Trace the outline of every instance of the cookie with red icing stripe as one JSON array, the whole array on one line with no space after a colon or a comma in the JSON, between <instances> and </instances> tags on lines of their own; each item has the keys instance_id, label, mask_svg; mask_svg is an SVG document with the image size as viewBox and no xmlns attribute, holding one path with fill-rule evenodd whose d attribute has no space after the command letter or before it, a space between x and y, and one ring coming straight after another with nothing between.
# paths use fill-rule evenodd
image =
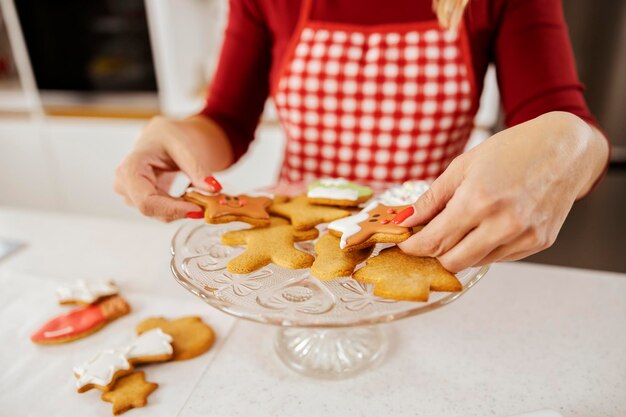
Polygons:
<instances>
[{"instance_id":1,"label":"cookie with red icing stripe","mask_svg":"<svg viewBox=\"0 0 626 417\"><path fill-rule=\"evenodd\" d=\"M49 321L45 324L31 336L31 341L40 344L57 344L70 342L87 336L99 330L107 324L116 319L129 313L131 308L126 301L120 296L117 295L106 298L97 304L76 308Z\"/></svg>"}]
</instances>

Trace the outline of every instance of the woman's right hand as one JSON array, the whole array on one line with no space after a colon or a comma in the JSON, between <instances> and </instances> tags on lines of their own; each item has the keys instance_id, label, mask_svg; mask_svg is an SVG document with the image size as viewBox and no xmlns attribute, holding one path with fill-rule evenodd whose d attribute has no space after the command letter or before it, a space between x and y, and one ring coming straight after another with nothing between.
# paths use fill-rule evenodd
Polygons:
<instances>
[{"instance_id":1,"label":"woman's right hand","mask_svg":"<svg viewBox=\"0 0 626 417\"><path fill-rule=\"evenodd\" d=\"M217 170L221 170L232 164L233 159L231 147L225 134L214 122L203 116L194 116L178 122L158 115L150 121L142 131L131 151L117 168L115 177L114 190L124 198L126 203L137 208L142 214L167 222L186 217L191 218L201 218L203 214L202 208L197 205L169 195L168 191L177 173L181 171L189 177L194 187L213 192L221 191L221 185L213 178L212 173Z\"/></svg>"}]
</instances>

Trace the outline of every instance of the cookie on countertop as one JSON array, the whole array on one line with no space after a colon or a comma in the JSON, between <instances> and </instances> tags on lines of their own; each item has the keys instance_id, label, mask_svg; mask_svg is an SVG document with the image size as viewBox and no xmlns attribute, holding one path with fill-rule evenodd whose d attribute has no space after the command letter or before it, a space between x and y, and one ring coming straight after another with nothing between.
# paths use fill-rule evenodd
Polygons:
<instances>
[{"instance_id":1,"label":"cookie on countertop","mask_svg":"<svg viewBox=\"0 0 626 417\"><path fill-rule=\"evenodd\" d=\"M118 293L118 287L111 281L87 281L80 279L72 283L59 286L56 291L57 297L60 304L65 305L77 304L80 305L89 305L97 302L104 298Z\"/></svg>"},{"instance_id":2,"label":"cookie on countertop","mask_svg":"<svg viewBox=\"0 0 626 417\"><path fill-rule=\"evenodd\" d=\"M308 185L308 189L307 196L310 203L314 204L345 207L356 207L360 204L368 200L372 197L373 193L372 189L368 187L359 185L342 178L329 178L316 181Z\"/></svg>"},{"instance_id":3,"label":"cookie on countertop","mask_svg":"<svg viewBox=\"0 0 626 417\"><path fill-rule=\"evenodd\" d=\"M330 233L340 238L340 245L341 249L348 251L356 250L371 246L377 243L399 243L409 238L412 234L412 229L395 224L392 220L398 212L407 206L394 207L388 206L375 201L371 203L360 212L352 216L331 222L328 227Z\"/></svg>"},{"instance_id":4,"label":"cookie on countertop","mask_svg":"<svg viewBox=\"0 0 626 417\"><path fill-rule=\"evenodd\" d=\"M127 348L125 355L132 365L167 361L173 358L174 354L174 349L172 345L173 340L172 336L164 332L161 328L158 327L153 329L143 332L134 339Z\"/></svg>"},{"instance_id":5,"label":"cookie on countertop","mask_svg":"<svg viewBox=\"0 0 626 417\"><path fill-rule=\"evenodd\" d=\"M190 190L185 194L183 198L188 201L203 207L205 212L205 222L212 224L220 224L238 221L244 222L256 226L264 226L269 225L269 215L266 209L272 204L272 199L262 196L259 197L246 195L242 195L232 196L221 193L217 194L212 194L201 192L197 190Z\"/></svg>"},{"instance_id":6,"label":"cookie on countertop","mask_svg":"<svg viewBox=\"0 0 626 417\"><path fill-rule=\"evenodd\" d=\"M95 388L103 391L107 391L114 385L118 378L131 373L133 370L132 364L127 360L125 349L107 349L100 352L91 359L81 365L74 367L74 374L77 379L76 384L77 390L80 394Z\"/></svg>"},{"instance_id":7,"label":"cookie on countertop","mask_svg":"<svg viewBox=\"0 0 626 417\"><path fill-rule=\"evenodd\" d=\"M162 317L149 318L141 322L136 328L137 333L141 335L156 328L160 328L165 333L172 337L173 356L172 359L176 361L190 359L200 355L208 351L213 344L215 339L215 334L211 327L204 323L200 317L194 316L189 316L176 319L171 321Z\"/></svg>"},{"instance_id":8,"label":"cookie on countertop","mask_svg":"<svg viewBox=\"0 0 626 417\"><path fill-rule=\"evenodd\" d=\"M46 323L31 336L31 341L38 344L52 344L67 343L87 336L99 330L107 324L130 312L130 307L126 301L119 295L110 296L95 304L91 305L78 307L56 317Z\"/></svg>"},{"instance_id":9,"label":"cookie on countertop","mask_svg":"<svg viewBox=\"0 0 626 417\"><path fill-rule=\"evenodd\" d=\"M113 415L119 415L133 408L144 407L147 403L147 398L152 392L158 388L158 384L145 381L145 372L139 371L125 376L118 379L110 391L102 393L101 400L114 404L112 409Z\"/></svg>"},{"instance_id":10,"label":"cookie on countertop","mask_svg":"<svg viewBox=\"0 0 626 417\"><path fill-rule=\"evenodd\" d=\"M290 219L293 226L298 231L311 229L320 224L329 222L346 217L350 215L349 211L333 207L310 204L306 195L301 195L291 199L284 197L276 197L273 204L268 209L270 213Z\"/></svg>"},{"instance_id":11,"label":"cookie on countertop","mask_svg":"<svg viewBox=\"0 0 626 417\"><path fill-rule=\"evenodd\" d=\"M296 230L287 220L277 217L271 217L271 226L267 227L256 228L226 232L222 236L222 243L229 246L246 245L246 251L229 261L227 268L229 272L237 274L250 273L271 263L290 269L297 269L309 267L313 263L314 257L295 248L294 243L314 239L318 236L319 232L314 228L307 230Z\"/></svg>"},{"instance_id":12,"label":"cookie on countertop","mask_svg":"<svg viewBox=\"0 0 626 417\"><path fill-rule=\"evenodd\" d=\"M355 272L352 277L357 281L374 284L374 295L386 298L404 301L428 301L430 291L447 292L459 292L464 288L455 275L448 271L435 258L414 256L403 253L398 247L394 246L383 250L376 256L367 260L366 265Z\"/></svg>"},{"instance_id":13,"label":"cookie on countertop","mask_svg":"<svg viewBox=\"0 0 626 417\"><path fill-rule=\"evenodd\" d=\"M357 265L366 260L371 254L373 250L374 246L348 252L343 251L340 247L340 239L330 234L325 234L319 238L314 247L316 258L311 268L311 275L321 280L329 280L341 277L347 277L351 275Z\"/></svg>"}]
</instances>

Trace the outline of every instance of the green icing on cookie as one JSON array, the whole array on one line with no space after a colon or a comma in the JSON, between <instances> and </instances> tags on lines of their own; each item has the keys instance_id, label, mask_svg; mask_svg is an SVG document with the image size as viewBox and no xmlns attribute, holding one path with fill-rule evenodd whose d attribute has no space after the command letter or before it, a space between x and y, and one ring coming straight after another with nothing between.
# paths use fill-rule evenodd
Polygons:
<instances>
[{"instance_id":1,"label":"green icing on cookie","mask_svg":"<svg viewBox=\"0 0 626 417\"><path fill-rule=\"evenodd\" d=\"M372 189L369 187L359 185L344 179L322 179L313 182L307 186L309 191L316 188L328 188L347 189L352 190L357 192L359 198L369 196L372 194Z\"/></svg>"}]
</instances>

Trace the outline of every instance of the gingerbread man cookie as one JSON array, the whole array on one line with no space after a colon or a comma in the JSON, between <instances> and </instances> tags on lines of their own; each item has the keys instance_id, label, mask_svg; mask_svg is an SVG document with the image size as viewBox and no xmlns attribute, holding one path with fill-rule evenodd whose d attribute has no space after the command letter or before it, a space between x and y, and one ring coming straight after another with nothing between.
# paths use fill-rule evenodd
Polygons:
<instances>
[{"instance_id":1,"label":"gingerbread man cookie","mask_svg":"<svg viewBox=\"0 0 626 417\"><path fill-rule=\"evenodd\" d=\"M329 280L341 277L347 277L351 275L357 265L366 260L371 254L373 250L373 246L358 250L347 252L342 251L339 245L340 239L330 234L325 234L319 238L314 247L316 258L311 268L311 275L321 280Z\"/></svg>"},{"instance_id":2,"label":"gingerbread man cookie","mask_svg":"<svg viewBox=\"0 0 626 417\"><path fill-rule=\"evenodd\" d=\"M290 269L297 269L310 267L314 259L310 254L300 251L294 247L294 242L310 240L316 238L319 233L317 229L297 230L289 224L287 220L276 217L271 217L271 226L263 228L257 228L227 232L222 235L222 243L226 245L247 245L246 250L240 255L229 261L227 268L229 272L239 274L249 273L271 263Z\"/></svg>"},{"instance_id":3,"label":"gingerbread man cookie","mask_svg":"<svg viewBox=\"0 0 626 417\"><path fill-rule=\"evenodd\" d=\"M269 197L256 197L245 195L232 196L220 193L220 194L211 195L194 191L190 191L185 194L184 199L201 206L205 208L205 222L212 224L219 224L240 221L256 226L265 226L269 224L269 215L266 209L271 205L272 201Z\"/></svg>"},{"instance_id":4,"label":"gingerbread man cookie","mask_svg":"<svg viewBox=\"0 0 626 417\"><path fill-rule=\"evenodd\" d=\"M340 243L340 248L349 251L356 250L371 246L377 243L399 243L409 238L412 234L412 228L400 226L391 221L399 211L405 208L404 206L397 207L387 206L378 202L373 202L357 214L344 219L334 221L328 225L329 233L341 238Z\"/></svg>"},{"instance_id":5,"label":"gingerbread man cookie","mask_svg":"<svg viewBox=\"0 0 626 417\"><path fill-rule=\"evenodd\" d=\"M103 393L101 397L103 401L113 403L112 411L114 415L119 415L133 408L144 407L147 403L147 398L152 392L158 388L158 384L146 381L144 372L141 371L119 378L110 391Z\"/></svg>"},{"instance_id":6,"label":"gingerbread man cookie","mask_svg":"<svg viewBox=\"0 0 626 417\"><path fill-rule=\"evenodd\" d=\"M354 273L353 278L361 282L374 284L374 295L386 298L404 301L428 301L430 291L455 292L461 291L463 287L454 274L446 270L435 258L407 255L396 246L382 250L377 256L367 259L365 266Z\"/></svg>"},{"instance_id":7,"label":"gingerbread man cookie","mask_svg":"<svg viewBox=\"0 0 626 417\"><path fill-rule=\"evenodd\" d=\"M350 215L350 212L339 208L310 204L306 195L301 195L290 200L286 197L277 197L274 202L269 208L270 213L290 219L294 229L299 231L312 229L318 224L330 222Z\"/></svg>"}]
</instances>

